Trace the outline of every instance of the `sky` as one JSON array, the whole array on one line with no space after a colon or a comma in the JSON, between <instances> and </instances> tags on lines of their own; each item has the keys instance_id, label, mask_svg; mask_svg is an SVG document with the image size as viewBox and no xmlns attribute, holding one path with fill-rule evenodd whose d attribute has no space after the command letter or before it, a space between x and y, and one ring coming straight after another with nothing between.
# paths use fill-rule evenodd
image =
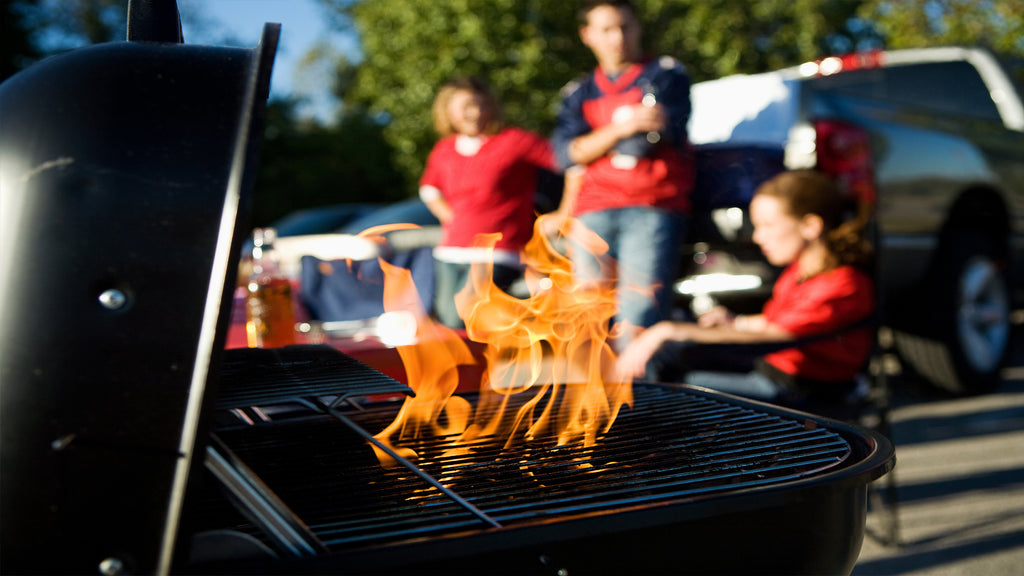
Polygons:
<instances>
[{"instance_id":1,"label":"sky","mask_svg":"<svg viewBox=\"0 0 1024 576\"><path fill-rule=\"evenodd\" d=\"M257 44L261 36L264 24L269 22L282 24L281 35L271 78L271 96L293 95L309 99L310 105L301 109L301 113L315 116L328 121L333 110L328 75L317 76L316 70L300 74L299 61L316 42L325 41L351 58L358 58L358 43L354 36L330 29L322 7L316 0L178 0L179 9L183 14L190 10L198 13L215 25L208 30L190 30L187 17L183 23L183 35L186 44L233 45L251 47Z\"/></svg>"}]
</instances>

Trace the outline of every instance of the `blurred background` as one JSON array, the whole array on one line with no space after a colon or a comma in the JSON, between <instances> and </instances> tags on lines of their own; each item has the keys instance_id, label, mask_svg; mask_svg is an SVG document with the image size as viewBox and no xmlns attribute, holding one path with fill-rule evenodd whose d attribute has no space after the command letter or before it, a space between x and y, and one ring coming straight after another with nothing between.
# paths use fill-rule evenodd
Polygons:
<instances>
[{"instance_id":1,"label":"blurred background","mask_svg":"<svg viewBox=\"0 0 1024 576\"><path fill-rule=\"evenodd\" d=\"M511 122L546 134L550 131L560 88L595 64L576 36L575 3L538 0L464 0L440 3L432 0L178 0L186 44L253 46L265 21L283 25L251 225L261 227L297 210L341 203L389 203L415 196L417 178L435 137L429 108L438 86L458 73L486 76L502 96ZM687 66L694 82L736 73L756 73L853 50L950 45L980 45L1009 56L1024 56L1024 0L634 0L644 20L646 48L653 54L672 54ZM123 40L127 0L2 0L0 11L0 80L49 55L90 44Z\"/></svg>"}]
</instances>

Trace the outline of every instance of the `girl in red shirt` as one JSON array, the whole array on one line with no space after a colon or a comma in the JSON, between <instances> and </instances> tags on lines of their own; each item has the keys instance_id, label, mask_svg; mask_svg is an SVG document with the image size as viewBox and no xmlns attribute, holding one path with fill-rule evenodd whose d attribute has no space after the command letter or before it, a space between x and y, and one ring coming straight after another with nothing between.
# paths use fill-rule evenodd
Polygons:
<instances>
[{"instance_id":1,"label":"girl in red shirt","mask_svg":"<svg viewBox=\"0 0 1024 576\"><path fill-rule=\"evenodd\" d=\"M471 263L492 262L494 266L493 277L497 287L506 290L521 273L520 252L532 235L535 216L534 201L538 169L555 170L555 160L549 142L537 134L517 128L505 126L499 102L486 84L474 78L453 80L441 88L435 100L433 111L435 127L442 137L432 150L420 181L420 197L442 225L443 237L434 251L436 266L435 314L443 324L458 328L464 327L454 305L454 296L465 285ZM478 234L501 233L493 250L473 246Z\"/></svg>"},{"instance_id":2,"label":"girl in red shirt","mask_svg":"<svg viewBox=\"0 0 1024 576\"><path fill-rule=\"evenodd\" d=\"M864 322L873 314L875 305L873 283L866 271L872 251L863 234L864 220L842 221L846 202L832 179L818 172L803 170L782 173L759 186L749 207L755 240L770 264L786 267L773 288L773 294L759 315L737 316L719 306L700 317L696 323L662 322L645 331L617 358L616 375L625 380L646 375L651 358L668 342L723 344L795 343L806 338L808 342L765 355L752 373L690 371L683 380L687 383L772 402L798 404L807 400L840 400L849 390L852 382L866 362L873 343L873 329Z\"/></svg>"}]
</instances>

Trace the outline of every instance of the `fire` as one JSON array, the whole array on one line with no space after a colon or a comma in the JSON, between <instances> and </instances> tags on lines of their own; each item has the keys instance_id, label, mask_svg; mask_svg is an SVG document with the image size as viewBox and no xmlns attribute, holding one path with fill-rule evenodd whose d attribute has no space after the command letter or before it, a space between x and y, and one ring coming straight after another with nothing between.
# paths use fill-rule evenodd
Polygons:
<instances>
[{"instance_id":1,"label":"fire","mask_svg":"<svg viewBox=\"0 0 1024 576\"><path fill-rule=\"evenodd\" d=\"M458 333L429 319L415 292L409 271L382 263L385 274L384 310L412 312L418 317L416 344L397 347L416 397L407 398L393 423L374 437L407 459L419 457L412 449L394 447L428 433L451 438L447 455L470 450L482 443L501 443L504 447L551 437L558 446L575 445L592 446L612 425L621 407L632 403L631 383L605 381L604 375L615 360L609 343L609 322L615 311L615 294L609 286L583 286L573 281L570 261L553 247L542 231L545 216L541 216L523 254L530 297L517 299L494 286L490 264L474 265L465 289L456 296L456 305L470 339L487 345L484 354L487 364L475 413L468 401L453 394L458 384L457 366L475 361ZM595 235L578 225L568 228L574 241L601 255L608 247ZM478 245L492 249L499 236L479 236ZM382 464L390 464L391 458L375 446ZM519 396L516 409L509 403L513 396Z\"/></svg>"}]
</instances>

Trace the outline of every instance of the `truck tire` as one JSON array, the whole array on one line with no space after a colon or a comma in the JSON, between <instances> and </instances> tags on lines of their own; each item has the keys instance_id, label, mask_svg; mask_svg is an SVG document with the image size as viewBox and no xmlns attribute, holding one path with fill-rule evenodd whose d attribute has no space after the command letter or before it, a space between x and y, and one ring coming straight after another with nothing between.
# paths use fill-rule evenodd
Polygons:
<instances>
[{"instance_id":1,"label":"truck tire","mask_svg":"<svg viewBox=\"0 0 1024 576\"><path fill-rule=\"evenodd\" d=\"M935 386L958 395L989 392L998 385L1009 346L1011 304L1008 273L1005 263L987 236L975 231L961 230L952 235L951 240L942 251L930 284L934 297L931 301L931 321L927 331L895 332L895 344L900 356L914 371Z\"/></svg>"}]
</instances>

